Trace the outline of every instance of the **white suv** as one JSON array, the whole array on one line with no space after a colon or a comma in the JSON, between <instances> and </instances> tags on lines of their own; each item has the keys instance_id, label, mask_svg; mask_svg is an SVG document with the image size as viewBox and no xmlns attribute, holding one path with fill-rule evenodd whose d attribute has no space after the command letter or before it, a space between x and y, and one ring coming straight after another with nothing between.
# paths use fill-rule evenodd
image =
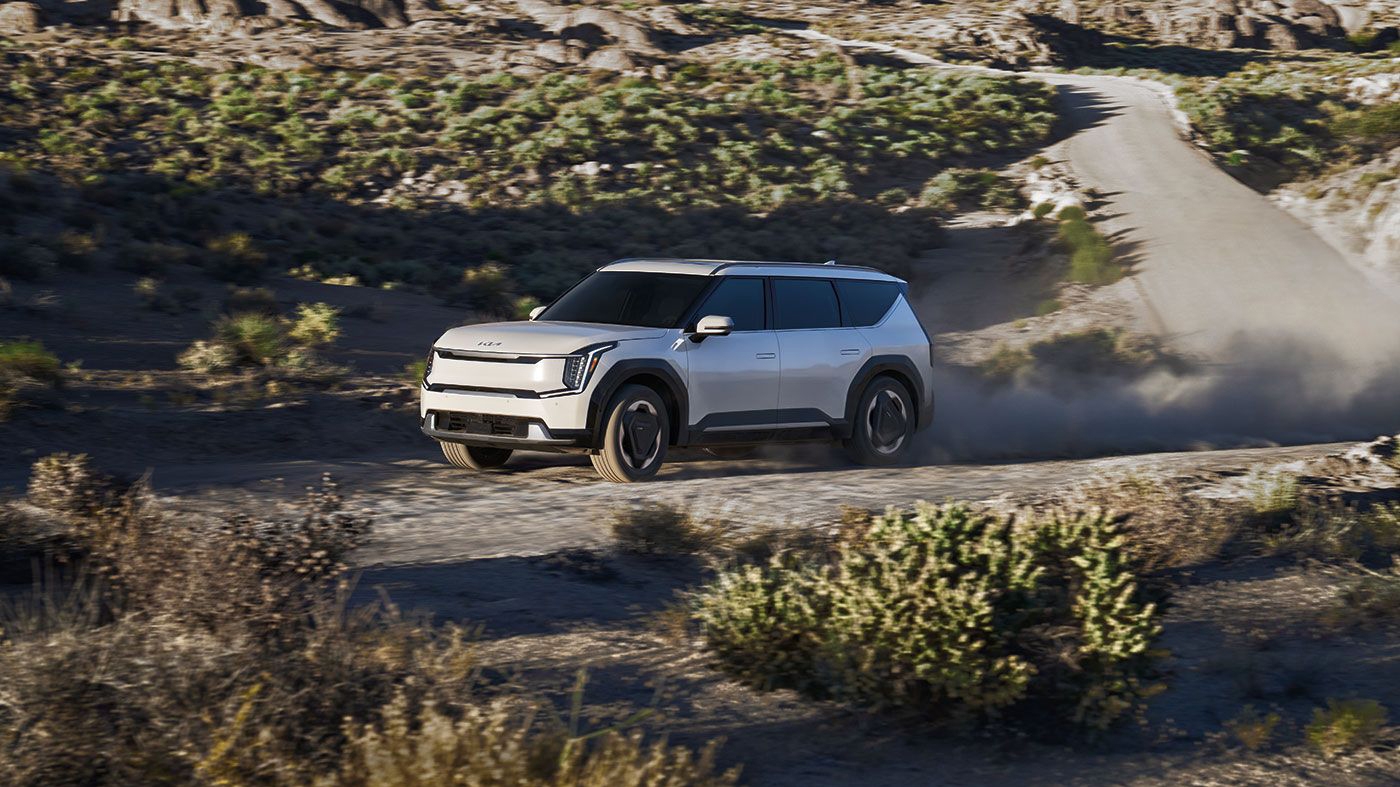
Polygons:
<instances>
[{"instance_id":1,"label":"white suv","mask_svg":"<svg viewBox=\"0 0 1400 787\"><path fill-rule=\"evenodd\" d=\"M931 342L907 301L907 283L877 270L849 265L628 258L602 267L524 321L463 326L447 331L433 346L421 386L421 431L440 442L444 455L454 465L476 469L500 468L516 449L588 453L596 470L606 479L626 483L655 476L670 446L703 448L717 456L737 458L761 443L839 439L858 463L893 464L909 453L914 433L929 424L933 410Z\"/></svg>"}]
</instances>

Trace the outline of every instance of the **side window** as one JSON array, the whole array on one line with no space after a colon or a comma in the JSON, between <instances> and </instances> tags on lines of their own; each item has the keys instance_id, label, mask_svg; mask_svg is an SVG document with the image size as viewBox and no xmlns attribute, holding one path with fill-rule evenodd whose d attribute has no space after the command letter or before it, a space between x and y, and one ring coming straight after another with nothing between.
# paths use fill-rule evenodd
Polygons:
<instances>
[{"instance_id":1,"label":"side window","mask_svg":"<svg viewBox=\"0 0 1400 787\"><path fill-rule=\"evenodd\" d=\"M763 330L765 326L764 288L762 279L724 277L697 314L697 318L712 315L730 317L734 322L734 331L748 331Z\"/></svg>"},{"instance_id":2,"label":"side window","mask_svg":"<svg viewBox=\"0 0 1400 787\"><path fill-rule=\"evenodd\" d=\"M776 278L772 280L775 308L775 329L795 329L834 328L841 325L840 311L832 283L826 280L810 279L790 279Z\"/></svg>"},{"instance_id":3,"label":"side window","mask_svg":"<svg viewBox=\"0 0 1400 787\"><path fill-rule=\"evenodd\" d=\"M901 291L897 283L881 281L839 280L835 284L839 295L844 325L852 327L866 327L875 325L887 314Z\"/></svg>"}]
</instances>

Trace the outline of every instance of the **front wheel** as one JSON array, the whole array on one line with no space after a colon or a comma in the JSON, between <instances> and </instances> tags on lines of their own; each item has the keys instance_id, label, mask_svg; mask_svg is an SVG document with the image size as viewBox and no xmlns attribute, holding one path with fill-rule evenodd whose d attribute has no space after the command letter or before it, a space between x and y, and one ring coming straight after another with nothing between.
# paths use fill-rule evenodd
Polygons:
<instances>
[{"instance_id":1,"label":"front wheel","mask_svg":"<svg viewBox=\"0 0 1400 787\"><path fill-rule=\"evenodd\" d=\"M916 424L914 406L907 390L900 382L888 377L880 377L871 383L864 392L857 407L851 437L842 442L852 460L864 465L890 465L902 461L910 451Z\"/></svg>"},{"instance_id":2,"label":"front wheel","mask_svg":"<svg viewBox=\"0 0 1400 787\"><path fill-rule=\"evenodd\" d=\"M589 456L595 469L606 480L624 483L649 479L658 472L666 455L669 433L669 415L662 399L653 389L641 385L627 384L616 393L604 415L601 451Z\"/></svg>"},{"instance_id":3,"label":"front wheel","mask_svg":"<svg viewBox=\"0 0 1400 787\"><path fill-rule=\"evenodd\" d=\"M443 453L448 462L455 466L477 470L485 470L498 468L504 465L513 453L511 449L471 446L449 442L441 442L440 446Z\"/></svg>"}]
</instances>

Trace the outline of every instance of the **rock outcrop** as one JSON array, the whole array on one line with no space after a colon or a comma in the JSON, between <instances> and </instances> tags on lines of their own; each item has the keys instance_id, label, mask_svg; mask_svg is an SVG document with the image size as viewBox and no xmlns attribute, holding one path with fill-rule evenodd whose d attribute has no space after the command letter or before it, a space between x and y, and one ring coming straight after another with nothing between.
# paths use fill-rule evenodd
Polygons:
<instances>
[{"instance_id":1,"label":"rock outcrop","mask_svg":"<svg viewBox=\"0 0 1400 787\"><path fill-rule=\"evenodd\" d=\"M1073 62L1079 53L1102 46L1103 35L1055 15L1038 12L1037 4L1024 4L1014 9L990 14L975 10L952 10L938 17L922 19L901 26L902 31L923 38L946 55L975 60L990 60L1013 68ZM1056 3L1056 12L1074 16L1067 3Z\"/></svg>"},{"instance_id":2,"label":"rock outcrop","mask_svg":"<svg viewBox=\"0 0 1400 787\"><path fill-rule=\"evenodd\" d=\"M31 2L10 2L0 4L0 35L18 35L36 32L41 28L42 19L39 6Z\"/></svg>"},{"instance_id":3,"label":"rock outcrop","mask_svg":"<svg viewBox=\"0 0 1400 787\"><path fill-rule=\"evenodd\" d=\"M1394 23L1395 5L1364 0L1184 0L1168 3L1127 0L1092 5L1075 0L1035 1L1046 12L1075 24L1138 27L1161 42L1213 49L1242 48L1295 50L1318 47L1338 47L1346 45L1346 36L1366 30L1381 30Z\"/></svg>"},{"instance_id":4,"label":"rock outcrop","mask_svg":"<svg viewBox=\"0 0 1400 787\"><path fill-rule=\"evenodd\" d=\"M584 6L560 6L541 0L517 0L517 7L545 32L555 35L558 39L542 41L530 55L536 60L558 65L579 65L590 69L623 72L639 68L643 60L665 55L658 34L648 23L629 15L603 8ZM667 9L660 9L660 15L654 10L651 16L665 23L673 34L683 34L684 22Z\"/></svg>"}]
</instances>

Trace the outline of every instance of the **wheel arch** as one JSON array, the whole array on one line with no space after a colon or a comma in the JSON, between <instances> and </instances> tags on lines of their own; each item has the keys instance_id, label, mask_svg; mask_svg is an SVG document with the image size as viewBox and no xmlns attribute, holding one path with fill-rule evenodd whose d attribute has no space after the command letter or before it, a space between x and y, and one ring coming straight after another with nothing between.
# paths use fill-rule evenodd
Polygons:
<instances>
[{"instance_id":1,"label":"wheel arch","mask_svg":"<svg viewBox=\"0 0 1400 787\"><path fill-rule=\"evenodd\" d=\"M670 421L668 439L670 445L682 444L686 439L686 425L688 414L688 397L680 376L668 362L657 359L628 359L618 363L608 370L590 395L587 422L593 448L601 447L602 433L601 417L603 411L621 386L625 384L640 384L652 389L660 396L667 408Z\"/></svg>"},{"instance_id":2,"label":"wheel arch","mask_svg":"<svg viewBox=\"0 0 1400 787\"><path fill-rule=\"evenodd\" d=\"M911 359L898 355L881 355L870 358L861 368L853 378L847 394L845 414L847 432L853 430L861 397L872 383L880 377L888 377L903 385L913 399L913 408L915 415L915 430L922 429L931 421L931 410L927 413L922 404L925 400L922 379Z\"/></svg>"}]
</instances>

